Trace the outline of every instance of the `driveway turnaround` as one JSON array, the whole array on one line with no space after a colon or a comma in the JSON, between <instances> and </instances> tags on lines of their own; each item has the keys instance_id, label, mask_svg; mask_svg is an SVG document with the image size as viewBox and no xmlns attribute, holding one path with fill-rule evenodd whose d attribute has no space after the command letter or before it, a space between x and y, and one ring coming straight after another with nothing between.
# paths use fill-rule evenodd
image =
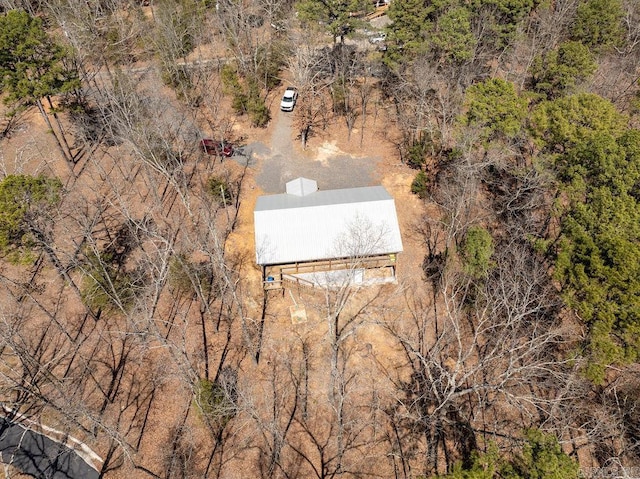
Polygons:
<instances>
[{"instance_id":1,"label":"driveway turnaround","mask_svg":"<svg viewBox=\"0 0 640 479\"><path fill-rule=\"evenodd\" d=\"M319 189L335 189L368 186L373 186L376 182L374 176L375 168L380 158L374 157L354 157L338 151L328 153L324 159L309 159L299 154L294 147L292 127L292 113L278 111L270 144L252 143L247 149L250 155L254 155L261 160L256 181L259 187L267 194L284 192L287 182L301 176L317 181Z\"/></svg>"},{"instance_id":2,"label":"driveway turnaround","mask_svg":"<svg viewBox=\"0 0 640 479\"><path fill-rule=\"evenodd\" d=\"M99 475L97 471L91 467L74 451L65 445L55 441L37 432L10 421L6 418L0 416L0 451L2 462L13 466L22 472L38 479L98 479Z\"/></svg>"}]
</instances>

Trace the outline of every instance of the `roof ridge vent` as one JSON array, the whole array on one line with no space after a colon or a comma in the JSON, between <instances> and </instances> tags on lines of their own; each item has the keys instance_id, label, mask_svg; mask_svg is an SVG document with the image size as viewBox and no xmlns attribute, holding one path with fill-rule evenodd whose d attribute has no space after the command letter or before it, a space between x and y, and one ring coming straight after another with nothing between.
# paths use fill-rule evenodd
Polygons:
<instances>
[{"instance_id":1,"label":"roof ridge vent","mask_svg":"<svg viewBox=\"0 0 640 479\"><path fill-rule=\"evenodd\" d=\"M291 195L300 196L306 196L317 191L318 191L317 182L313 180L300 177L286 183L286 193Z\"/></svg>"}]
</instances>

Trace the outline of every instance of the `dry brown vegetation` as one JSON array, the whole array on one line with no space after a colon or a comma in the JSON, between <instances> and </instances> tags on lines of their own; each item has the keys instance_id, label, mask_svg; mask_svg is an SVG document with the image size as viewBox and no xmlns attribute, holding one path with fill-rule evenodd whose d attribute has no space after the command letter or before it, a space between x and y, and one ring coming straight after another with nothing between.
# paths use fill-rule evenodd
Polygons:
<instances>
[{"instance_id":1,"label":"dry brown vegetation","mask_svg":"<svg viewBox=\"0 0 640 479\"><path fill-rule=\"evenodd\" d=\"M453 464L494 443L506 454L521 449L523 430L534 427L557 435L565 450L587 466L604 464L610 457L632 466L637 459L638 386L634 367L611 373L609 384L597 388L581 375L582 358L575 353L585 332L561 301L548 264L524 238L530 231L554 227L549 211L552 200L540 186L552 180L530 167L529 144L508 143L486 148L476 127L458 128L465 86L486 73L488 61L476 70L445 71L424 61L410 66L392 96L385 88L389 79L362 73L382 55L372 49L353 55L344 45L331 49L327 38L295 29L284 39L270 25L277 18L295 26L290 3L264 0L235 10L225 1L202 18L182 15L190 2L144 6L114 2L44 2L51 31L73 47L82 83L83 110L65 109L60 95L58 121L53 132L33 107L12 119L0 141L1 175L45 175L62 179L61 201L38 220L46 239L36 244L30 261L0 263L0 400L7 407L85 441L104 461L96 466L107 478L242 478L423 477L447 472ZM243 88L253 80L273 119L278 115L280 89L268 85L260 49L279 42L299 45L279 73L300 88L300 101L293 114L291 140L296 155L310 159L326 155L326 144L353 158L376 158L373 177L395 197L405 250L398 258L398 284L357 288L347 282L337 289L295 289L265 293L254 258L253 207L262 190L257 175L269 167L270 155L220 160L204 154L197 145L203 135L248 144L272 142L274 121L263 128L252 126L252 115L235 113L223 65L235 65ZM467 232L480 225L492 227L496 246L485 271L471 271L464 253ZM437 139L420 167L432 181L426 199L410 192L416 171L407 165L413 143L424 134ZM507 59L492 66L523 85L529 61L545 46L521 41ZM342 87L352 94L338 103L328 90L336 79L318 71L318 45L324 43L333 68L345 72ZM289 306L303 305L308 321L293 325ZM212 177L228 186L230 198L207 190ZM553 19L540 18L535 28L553 30ZM68 141L67 159L60 152L55 137ZM265 24L246 27L259 11ZM334 171L326 158L327 175L347 175L351 172ZM504 175L487 178L489 168ZM185 36L193 48L184 52Z\"/></svg>"}]
</instances>

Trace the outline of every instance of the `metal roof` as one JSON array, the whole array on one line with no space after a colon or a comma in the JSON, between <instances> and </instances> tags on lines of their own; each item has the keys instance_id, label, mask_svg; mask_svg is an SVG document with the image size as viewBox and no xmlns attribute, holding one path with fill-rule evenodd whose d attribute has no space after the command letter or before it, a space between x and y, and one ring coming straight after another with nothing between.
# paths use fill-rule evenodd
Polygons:
<instances>
[{"instance_id":1,"label":"metal roof","mask_svg":"<svg viewBox=\"0 0 640 479\"><path fill-rule=\"evenodd\" d=\"M258 196L255 211L259 211L279 209L284 209L342 204L389 200L393 199L383 186L375 186L373 187L367 187L331 190L319 190L313 193L302 196L287 194L283 194L264 196Z\"/></svg>"},{"instance_id":2,"label":"metal roof","mask_svg":"<svg viewBox=\"0 0 640 479\"><path fill-rule=\"evenodd\" d=\"M375 255L395 253L403 250L394 200L382 186L318 191L302 196L284 194L258 197L254 213L256 249L256 262L262 265L309 261L343 257Z\"/></svg>"},{"instance_id":3,"label":"metal roof","mask_svg":"<svg viewBox=\"0 0 640 479\"><path fill-rule=\"evenodd\" d=\"M286 183L286 193L299 196L305 196L314 192L318 191L317 182L314 180L307 179L300 177L296 179Z\"/></svg>"}]
</instances>

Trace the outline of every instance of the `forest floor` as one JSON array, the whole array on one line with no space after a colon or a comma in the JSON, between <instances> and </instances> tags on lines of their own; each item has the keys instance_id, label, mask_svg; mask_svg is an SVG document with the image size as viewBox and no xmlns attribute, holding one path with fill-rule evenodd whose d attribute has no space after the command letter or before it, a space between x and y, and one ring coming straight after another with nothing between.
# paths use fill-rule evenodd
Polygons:
<instances>
[{"instance_id":1,"label":"forest floor","mask_svg":"<svg viewBox=\"0 0 640 479\"><path fill-rule=\"evenodd\" d=\"M398 284L358 288L353 291L345 308L345 319L363 304L370 304L372 313L359 320L348 345L350 370L358 372L353 386L355 391L362 387L361 401L372 388L380 392L389 386L377 369L380 363L394 371L399 359L397 346L383 330L382 322L388 317L398 317L406 313L405 294L427 295L421 266L425 254L424 241L417 228L425 212L424 203L410 192L410 186L416 172L401 162L393 140L394 127L390 124L387 112L382 109L369 117L361 139L361 131L354 129L349 139L345 125L336 119L326 130L316 131L304 150L292 127L292 115L280 112L278 102L273 102L271 113L273 119L266 129L251 129L246 125L238 127L248 139L245 152L249 158L249 172L243 185L237 227L227 243L230 250L251 259L242 276L257 315L263 294L261 272L254 264L255 253L253 214L256 200L260 195L284 193L286 182L301 176L317 181L321 190L380 185L384 186L395 200L404 250L398 257ZM275 362L285 364L297 356L296 352L301 342L309 344L314 374L310 379L313 385L312 402L325 398L329 392L329 352L327 346L326 304L334 298L329 291L290 288L284 292L269 292L261 340L261 355L265 360L246 372L251 378L252 397L269 396L266 380L277 366ZM306 321L301 324L293 323L290 309L297 306L306 312ZM242 164L242 156L235 160ZM224 477L242 477L231 474Z\"/></svg>"},{"instance_id":2,"label":"forest floor","mask_svg":"<svg viewBox=\"0 0 640 479\"><path fill-rule=\"evenodd\" d=\"M301 176L316 180L322 190L379 185L384 186L395 199L404 250L398 257L398 285L359 291L355 301L367 301L367 296L378 295L382 302L392 298L394 308L403 309L402 295L396 292L409 289L423 293L421 264L425 253L424 244L417 227L425 212L424 203L409 191L416 172L401 162L394 141L394 127L386 110L374 106L365 123L365 131L354 128L349 136L345 124L338 118L324 130L315 131L304 149L292 127L292 115L279 111L280 88L272 93L271 109L272 121L265 129L251 128L244 117L237 118L233 132L246 139L244 155L225 160L226 166L237 173L247 166L241 192L237 225L227 244L228 251L247 258L242 275L250 315L258 319L264 293L259 269L254 263L255 253L252 210L259 195L284 193L286 182ZM37 111L33 109L24 115L11 137L3 140L0 155L0 171L4 174L21 173L54 175L64 178L70 175L63 161L59 161L54 141ZM327 332L322 315L322 292L291 291L284 295L275 295L269 299L269 312L264 331L264 347L285 350L293 335L319 339ZM163 408L154 407L149 417L148 431L140 453L146 458L159 457L159 445L166 443L167 428L184 413L182 407L189 407L190 399L185 399L185 386L172 381L163 388ZM368 322L367 327L359 329L357 334L358 352L354 357L363 364L363 372L368 366L364 363L373 359L371 353L384 361L394 357L393 345L385 342L376 325ZM297 304L308 305L309 323L297 329L291 322L289 307ZM269 362L248 374L257 385ZM135 473L124 467L108 477L135 477ZM88 188L81 179L71 187ZM323 374L314 380L321 385ZM319 362L326 361L319 350Z\"/></svg>"}]
</instances>

